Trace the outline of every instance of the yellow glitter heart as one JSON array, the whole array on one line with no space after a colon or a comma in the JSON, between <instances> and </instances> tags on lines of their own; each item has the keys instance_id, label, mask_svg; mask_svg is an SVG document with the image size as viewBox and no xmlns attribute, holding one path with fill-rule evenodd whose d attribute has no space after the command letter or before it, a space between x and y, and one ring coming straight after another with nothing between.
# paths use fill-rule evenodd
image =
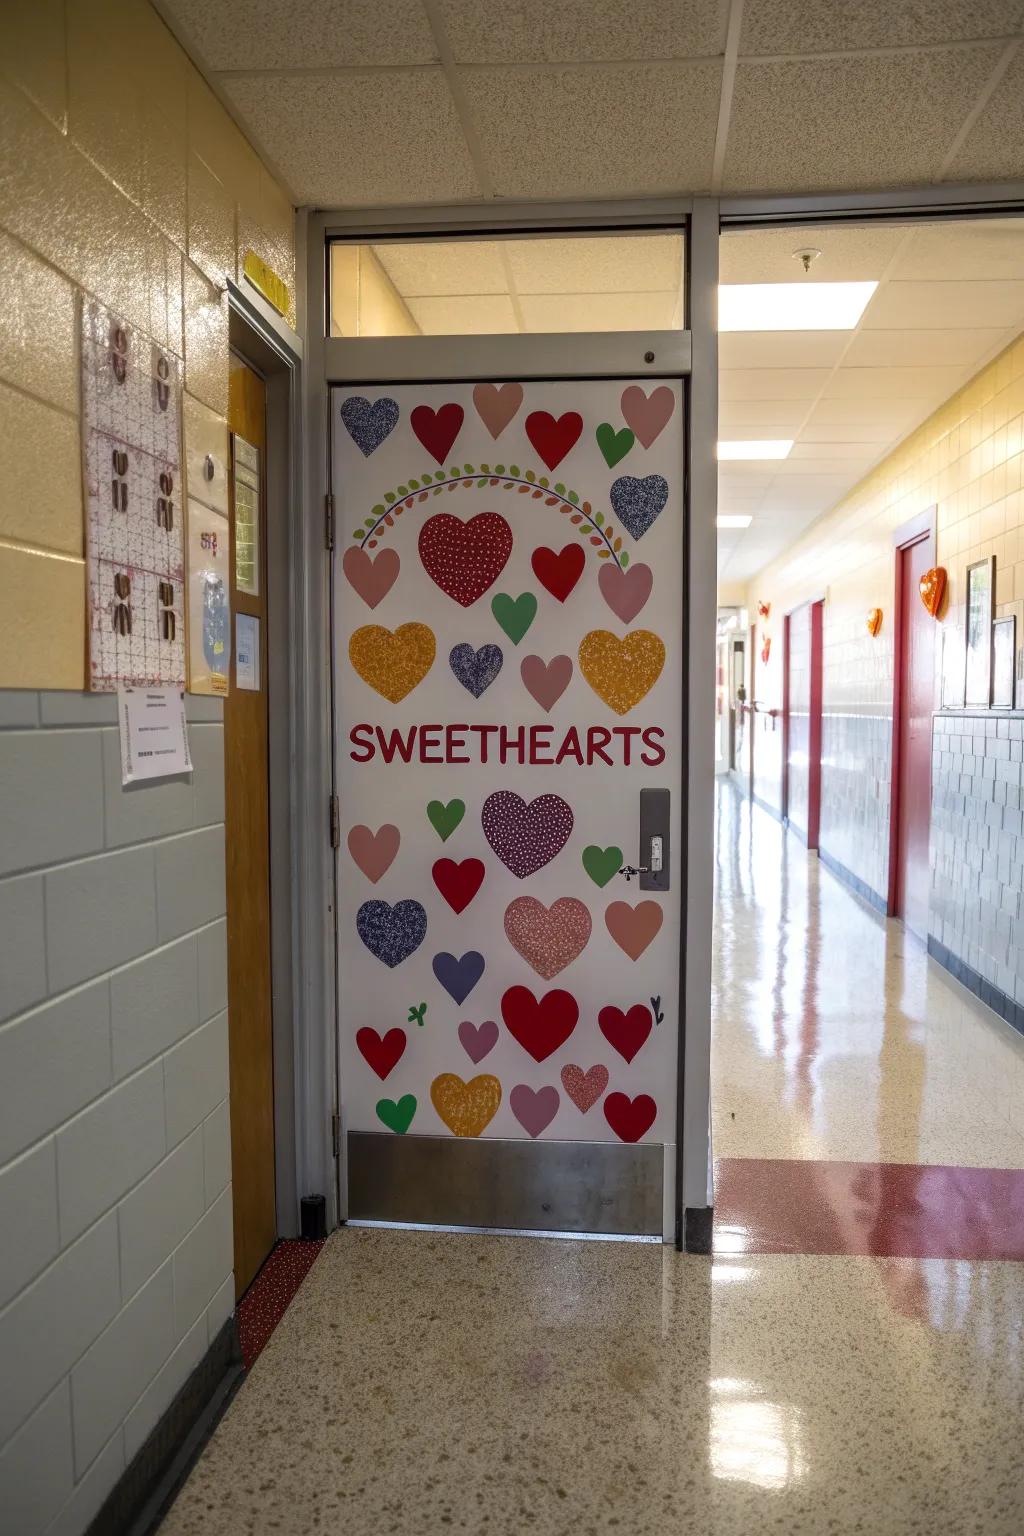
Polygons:
<instances>
[{"instance_id":1,"label":"yellow glitter heart","mask_svg":"<svg viewBox=\"0 0 1024 1536\"><path fill-rule=\"evenodd\" d=\"M432 666L436 649L434 633L425 625L413 622L401 625L393 632L381 626L369 625L357 629L350 638L349 654L352 665L364 682L392 703L398 703L420 683Z\"/></svg>"},{"instance_id":2,"label":"yellow glitter heart","mask_svg":"<svg viewBox=\"0 0 1024 1536\"><path fill-rule=\"evenodd\" d=\"M622 639L607 630L594 630L584 636L579 649L580 669L591 687L617 714L624 715L646 696L657 680L664 665L666 653L663 641L653 632L642 630L632 631Z\"/></svg>"},{"instance_id":3,"label":"yellow glitter heart","mask_svg":"<svg viewBox=\"0 0 1024 1536\"><path fill-rule=\"evenodd\" d=\"M481 1074L465 1083L457 1074L445 1073L433 1080L430 1091L432 1103L439 1116L455 1136L478 1137L496 1113L501 1101L502 1092L499 1080L491 1074Z\"/></svg>"}]
</instances>

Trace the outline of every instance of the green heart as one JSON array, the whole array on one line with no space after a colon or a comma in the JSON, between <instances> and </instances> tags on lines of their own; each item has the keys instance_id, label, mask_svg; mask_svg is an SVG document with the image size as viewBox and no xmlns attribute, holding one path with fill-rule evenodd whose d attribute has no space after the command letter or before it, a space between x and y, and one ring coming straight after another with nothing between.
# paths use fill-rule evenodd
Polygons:
<instances>
[{"instance_id":1,"label":"green heart","mask_svg":"<svg viewBox=\"0 0 1024 1536\"><path fill-rule=\"evenodd\" d=\"M432 800L427 807L428 820L444 842L456 829L465 815L465 804L459 799L454 799L446 804L437 800Z\"/></svg>"},{"instance_id":2,"label":"green heart","mask_svg":"<svg viewBox=\"0 0 1024 1536\"><path fill-rule=\"evenodd\" d=\"M491 604L492 613L503 630L514 644L518 644L528 630L536 615L538 604L536 596L529 592L524 592L515 599L504 593L500 593L493 598Z\"/></svg>"},{"instance_id":3,"label":"green heart","mask_svg":"<svg viewBox=\"0 0 1024 1536\"><path fill-rule=\"evenodd\" d=\"M613 877L623 865L623 855L620 848L613 846L602 849L599 845L588 845L583 851L582 860L585 871L598 887L604 887Z\"/></svg>"},{"instance_id":4,"label":"green heart","mask_svg":"<svg viewBox=\"0 0 1024 1536\"><path fill-rule=\"evenodd\" d=\"M417 1107L417 1098L412 1094L405 1094L397 1102L387 1099L381 1099L376 1105L377 1116L386 1127L398 1135L405 1135L414 1117Z\"/></svg>"},{"instance_id":5,"label":"green heart","mask_svg":"<svg viewBox=\"0 0 1024 1536\"><path fill-rule=\"evenodd\" d=\"M634 445L635 439L633 431L625 427L617 432L610 423L601 423L596 430L596 440L609 468L613 467L628 454Z\"/></svg>"}]
</instances>

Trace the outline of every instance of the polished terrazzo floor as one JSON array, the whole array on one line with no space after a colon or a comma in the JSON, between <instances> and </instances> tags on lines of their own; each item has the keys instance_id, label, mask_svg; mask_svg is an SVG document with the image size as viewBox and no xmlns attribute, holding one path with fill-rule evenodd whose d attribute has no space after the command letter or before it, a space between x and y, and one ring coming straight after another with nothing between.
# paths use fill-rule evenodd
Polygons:
<instances>
[{"instance_id":1,"label":"polished terrazzo floor","mask_svg":"<svg viewBox=\"0 0 1024 1536\"><path fill-rule=\"evenodd\" d=\"M421 1536L450 1529L492 1536L765 1532L871 1536L934 1533L1020 1536L1024 1510L1024 1264L964 1256L986 1230L985 1170L1021 1168L1021 1048L948 985L898 929L867 912L761 812L742 806L726 786L720 790L719 907L716 967L715 1150L735 1219L717 1223L713 1258L686 1256L652 1245L348 1228L330 1238L166 1519L162 1536L335 1532ZM824 1224L870 1222L907 1168L944 1180L961 1168L978 1175L981 1209L944 1258L877 1258L877 1246L820 1248L806 1202L783 1200L758 1243L743 1216L755 1169L742 1160L775 1161L771 1188L802 1178L824 1193Z\"/></svg>"}]
</instances>

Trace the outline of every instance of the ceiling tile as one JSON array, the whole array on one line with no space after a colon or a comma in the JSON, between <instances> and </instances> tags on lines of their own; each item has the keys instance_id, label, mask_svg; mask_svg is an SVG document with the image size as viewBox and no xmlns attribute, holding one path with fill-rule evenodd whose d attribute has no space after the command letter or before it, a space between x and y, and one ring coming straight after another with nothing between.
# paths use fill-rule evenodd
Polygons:
<instances>
[{"instance_id":1,"label":"ceiling tile","mask_svg":"<svg viewBox=\"0 0 1024 1536\"><path fill-rule=\"evenodd\" d=\"M904 53L738 65L723 181L727 191L820 191L836 188L895 186L932 180L938 175L945 154L1002 52L1001 44L982 44L932 52L909 50Z\"/></svg>"},{"instance_id":2,"label":"ceiling tile","mask_svg":"<svg viewBox=\"0 0 1024 1536\"><path fill-rule=\"evenodd\" d=\"M721 64L718 59L691 63L564 69L470 69L459 74L498 197L619 197L705 189L709 186L717 120Z\"/></svg>"},{"instance_id":3,"label":"ceiling tile","mask_svg":"<svg viewBox=\"0 0 1024 1536\"><path fill-rule=\"evenodd\" d=\"M719 378L719 394L721 400L730 401L748 400L753 401L763 400L766 396L775 400L813 400L821 391L830 375L827 369L767 369L728 369L721 372Z\"/></svg>"},{"instance_id":4,"label":"ceiling tile","mask_svg":"<svg viewBox=\"0 0 1024 1536\"><path fill-rule=\"evenodd\" d=\"M842 399L823 400L814 406L800 435L802 441L864 442L898 438L913 426L917 425L934 406L928 398L912 400L894 400L881 403L870 400Z\"/></svg>"},{"instance_id":5,"label":"ceiling tile","mask_svg":"<svg viewBox=\"0 0 1024 1536\"><path fill-rule=\"evenodd\" d=\"M888 436L871 441L848 442L823 440L819 441L806 441L801 433L801 440L796 442L790 454L790 461L802 459L823 462L848 463L853 470L858 464L872 461L889 447L890 440Z\"/></svg>"},{"instance_id":6,"label":"ceiling tile","mask_svg":"<svg viewBox=\"0 0 1024 1536\"><path fill-rule=\"evenodd\" d=\"M813 368L832 367L838 363L850 341L849 332L832 331L826 332L768 331L764 332L728 332L721 334L719 341L719 361L721 369L740 368Z\"/></svg>"},{"instance_id":7,"label":"ceiling tile","mask_svg":"<svg viewBox=\"0 0 1024 1536\"><path fill-rule=\"evenodd\" d=\"M438 0L437 8L458 63L558 62L705 57L722 53L725 39L725 7L717 0L688 0L684 7L676 0L630 0L628 7L617 0L528 0Z\"/></svg>"},{"instance_id":8,"label":"ceiling tile","mask_svg":"<svg viewBox=\"0 0 1024 1536\"><path fill-rule=\"evenodd\" d=\"M1020 177L1022 164L1021 146L1024 141L1024 51L1020 49L999 85L946 172L946 180L961 181Z\"/></svg>"},{"instance_id":9,"label":"ceiling tile","mask_svg":"<svg viewBox=\"0 0 1024 1536\"><path fill-rule=\"evenodd\" d=\"M519 329L510 299L503 295L468 295L464 296L422 297L406 299L409 309L424 335L459 335L516 333Z\"/></svg>"},{"instance_id":10,"label":"ceiling tile","mask_svg":"<svg viewBox=\"0 0 1024 1536\"><path fill-rule=\"evenodd\" d=\"M725 283L855 281L880 280L906 233L902 226L808 226L724 232L720 244L720 282ZM793 252L807 247L821 251L805 274Z\"/></svg>"},{"instance_id":11,"label":"ceiling tile","mask_svg":"<svg viewBox=\"0 0 1024 1536\"><path fill-rule=\"evenodd\" d=\"M1024 271L1024 217L1003 219L985 219L927 224L911 230L890 275L897 279L952 280L1015 279ZM1016 161L1019 171L1020 155Z\"/></svg>"},{"instance_id":12,"label":"ceiling tile","mask_svg":"<svg viewBox=\"0 0 1024 1536\"><path fill-rule=\"evenodd\" d=\"M211 70L325 68L333 66L436 63L436 47L420 0L214 0L157 0L157 7L188 50Z\"/></svg>"},{"instance_id":13,"label":"ceiling tile","mask_svg":"<svg viewBox=\"0 0 1024 1536\"><path fill-rule=\"evenodd\" d=\"M373 246L373 250L402 296L472 294L505 294L509 289L499 241L457 240L386 243Z\"/></svg>"},{"instance_id":14,"label":"ceiling tile","mask_svg":"<svg viewBox=\"0 0 1024 1536\"><path fill-rule=\"evenodd\" d=\"M944 400L953 393L963 378L963 367L934 367L917 367L841 368L832 375L823 391L823 399L874 401L899 400L910 398Z\"/></svg>"},{"instance_id":15,"label":"ceiling tile","mask_svg":"<svg viewBox=\"0 0 1024 1536\"><path fill-rule=\"evenodd\" d=\"M789 53L810 54L829 50L910 46L1003 36L1018 29L1021 23L1021 0L939 0L917 0L917 4L899 0L842 0L841 4L822 4L820 0L758 0L746 8L741 39L741 53Z\"/></svg>"},{"instance_id":16,"label":"ceiling tile","mask_svg":"<svg viewBox=\"0 0 1024 1536\"><path fill-rule=\"evenodd\" d=\"M316 206L363 206L462 200L480 195L456 111L440 68L395 72L347 71L340 75L234 75L222 77L222 88L256 143L276 165L300 203Z\"/></svg>"},{"instance_id":17,"label":"ceiling tile","mask_svg":"<svg viewBox=\"0 0 1024 1536\"><path fill-rule=\"evenodd\" d=\"M1024 279L1016 281L978 281L890 282L873 297L862 323L862 330L919 328L954 329L977 327L1006 328L1024 322Z\"/></svg>"},{"instance_id":18,"label":"ceiling tile","mask_svg":"<svg viewBox=\"0 0 1024 1536\"><path fill-rule=\"evenodd\" d=\"M666 330L672 328L677 296L674 292L662 293L614 293L559 295L522 295L520 301L525 330L535 332L578 332L628 330Z\"/></svg>"},{"instance_id":19,"label":"ceiling tile","mask_svg":"<svg viewBox=\"0 0 1024 1536\"><path fill-rule=\"evenodd\" d=\"M844 359L844 368L946 365L974 366L996 349L1007 334L1004 328L952 330L911 330L903 329L862 331L853 337Z\"/></svg>"},{"instance_id":20,"label":"ceiling tile","mask_svg":"<svg viewBox=\"0 0 1024 1536\"><path fill-rule=\"evenodd\" d=\"M793 436L814 399L813 395L805 400L723 400L720 394L719 409L720 436L726 437L732 432L743 436L778 437Z\"/></svg>"},{"instance_id":21,"label":"ceiling tile","mask_svg":"<svg viewBox=\"0 0 1024 1536\"><path fill-rule=\"evenodd\" d=\"M599 293L678 290L682 280L683 247L681 235L664 235L556 237L507 241L506 248L515 286L523 294Z\"/></svg>"}]
</instances>

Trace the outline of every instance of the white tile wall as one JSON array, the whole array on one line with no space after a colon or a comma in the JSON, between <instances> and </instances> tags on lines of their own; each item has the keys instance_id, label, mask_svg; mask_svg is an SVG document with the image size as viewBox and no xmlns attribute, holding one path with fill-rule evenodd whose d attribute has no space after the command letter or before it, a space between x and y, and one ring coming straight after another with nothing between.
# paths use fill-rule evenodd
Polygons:
<instances>
[{"instance_id":1,"label":"white tile wall","mask_svg":"<svg viewBox=\"0 0 1024 1536\"><path fill-rule=\"evenodd\" d=\"M80 1536L233 1310L224 901L222 705L217 700L188 700L195 774L189 779L121 790L113 699L79 694L0 692L0 793L18 812L0 822L0 1231L17 1235L0 1253L0 1530L21 1536Z\"/></svg>"}]
</instances>

